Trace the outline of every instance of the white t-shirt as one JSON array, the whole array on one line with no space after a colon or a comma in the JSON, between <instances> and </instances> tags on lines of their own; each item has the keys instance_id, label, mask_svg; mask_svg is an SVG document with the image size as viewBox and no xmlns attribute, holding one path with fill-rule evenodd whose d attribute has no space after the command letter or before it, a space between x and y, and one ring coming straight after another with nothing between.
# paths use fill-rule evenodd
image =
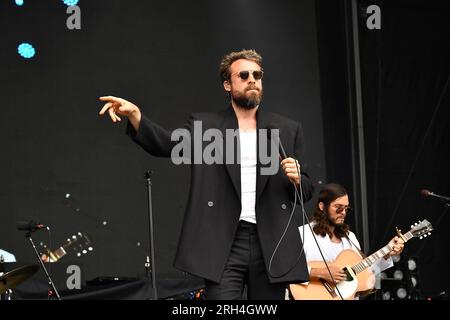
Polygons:
<instances>
[{"instance_id":1,"label":"white t-shirt","mask_svg":"<svg viewBox=\"0 0 450 320\"><path fill-rule=\"evenodd\" d=\"M257 141L256 130L254 131L240 131L240 152L241 184L241 202L242 208L240 216L240 220L244 220L252 223L256 223L256 214L255 210L256 196L256 175L257 153Z\"/></svg>"}]
</instances>

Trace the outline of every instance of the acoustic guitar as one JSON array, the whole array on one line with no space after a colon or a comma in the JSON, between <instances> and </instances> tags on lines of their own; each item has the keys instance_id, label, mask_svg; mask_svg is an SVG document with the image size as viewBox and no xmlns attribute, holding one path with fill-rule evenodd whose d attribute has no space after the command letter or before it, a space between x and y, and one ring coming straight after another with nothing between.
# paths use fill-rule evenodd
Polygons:
<instances>
[{"instance_id":1,"label":"acoustic guitar","mask_svg":"<svg viewBox=\"0 0 450 320\"><path fill-rule=\"evenodd\" d=\"M351 249L343 250L333 262L328 263L328 265L339 267L346 273L346 279L340 282L336 285L324 279L310 280L308 284L290 284L289 289L293 298L297 300L350 300L354 299L357 293L373 289L375 284L375 276L370 268L375 262L388 254L392 249L389 244L364 259L355 251ZM423 220L411 226L411 230L404 234L401 234L401 230L396 229L398 235L405 243L412 238L417 237L421 239L430 235L433 228L430 222ZM309 261L308 266L312 268L326 268L324 261Z\"/></svg>"}]
</instances>

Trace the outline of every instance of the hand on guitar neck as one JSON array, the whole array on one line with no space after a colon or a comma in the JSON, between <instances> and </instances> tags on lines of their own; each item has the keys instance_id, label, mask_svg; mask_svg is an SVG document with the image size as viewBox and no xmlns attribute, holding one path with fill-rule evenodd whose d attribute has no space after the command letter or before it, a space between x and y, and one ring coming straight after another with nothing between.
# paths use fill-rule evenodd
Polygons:
<instances>
[{"instance_id":1,"label":"hand on guitar neck","mask_svg":"<svg viewBox=\"0 0 450 320\"><path fill-rule=\"evenodd\" d=\"M404 248L404 244L405 242L401 237L397 236L396 236L389 242L388 246L392 249L391 250L388 254L384 256L384 259L388 260L387 259L392 256L400 255Z\"/></svg>"}]
</instances>

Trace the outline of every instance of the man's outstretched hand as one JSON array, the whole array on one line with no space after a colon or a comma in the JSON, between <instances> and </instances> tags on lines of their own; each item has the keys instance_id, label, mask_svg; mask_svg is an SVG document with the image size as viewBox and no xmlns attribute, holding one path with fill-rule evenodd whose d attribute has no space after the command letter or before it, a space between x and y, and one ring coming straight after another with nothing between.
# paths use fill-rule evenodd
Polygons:
<instances>
[{"instance_id":1,"label":"man's outstretched hand","mask_svg":"<svg viewBox=\"0 0 450 320\"><path fill-rule=\"evenodd\" d=\"M136 131L138 130L141 118L141 113L138 107L134 104L124 99L118 97L110 96L104 96L99 98L100 101L106 102L100 111L98 115L103 115L107 112L113 122L120 122L122 119L118 116L126 116L134 127Z\"/></svg>"}]
</instances>

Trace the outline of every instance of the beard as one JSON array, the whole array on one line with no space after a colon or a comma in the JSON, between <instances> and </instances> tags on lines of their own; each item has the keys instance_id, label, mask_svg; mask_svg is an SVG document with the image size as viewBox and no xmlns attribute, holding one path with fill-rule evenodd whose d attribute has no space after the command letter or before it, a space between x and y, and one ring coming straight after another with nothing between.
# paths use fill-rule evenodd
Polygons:
<instances>
[{"instance_id":1,"label":"beard","mask_svg":"<svg viewBox=\"0 0 450 320\"><path fill-rule=\"evenodd\" d=\"M345 220L342 221L344 222L337 222L336 223L337 219L336 220L332 219L328 216L327 220L328 220L329 225L339 228L340 227L342 227L346 225Z\"/></svg>"},{"instance_id":2,"label":"beard","mask_svg":"<svg viewBox=\"0 0 450 320\"><path fill-rule=\"evenodd\" d=\"M245 89L244 93L238 92L233 92L231 93L231 97L234 102L238 107L249 110L255 108L259 106L262 100L263 96L263 90L252 86L250 86ZM253 92L248 92L251 90L256 90L256 92L252 91Z\"/></svg>"}]
</instances>

